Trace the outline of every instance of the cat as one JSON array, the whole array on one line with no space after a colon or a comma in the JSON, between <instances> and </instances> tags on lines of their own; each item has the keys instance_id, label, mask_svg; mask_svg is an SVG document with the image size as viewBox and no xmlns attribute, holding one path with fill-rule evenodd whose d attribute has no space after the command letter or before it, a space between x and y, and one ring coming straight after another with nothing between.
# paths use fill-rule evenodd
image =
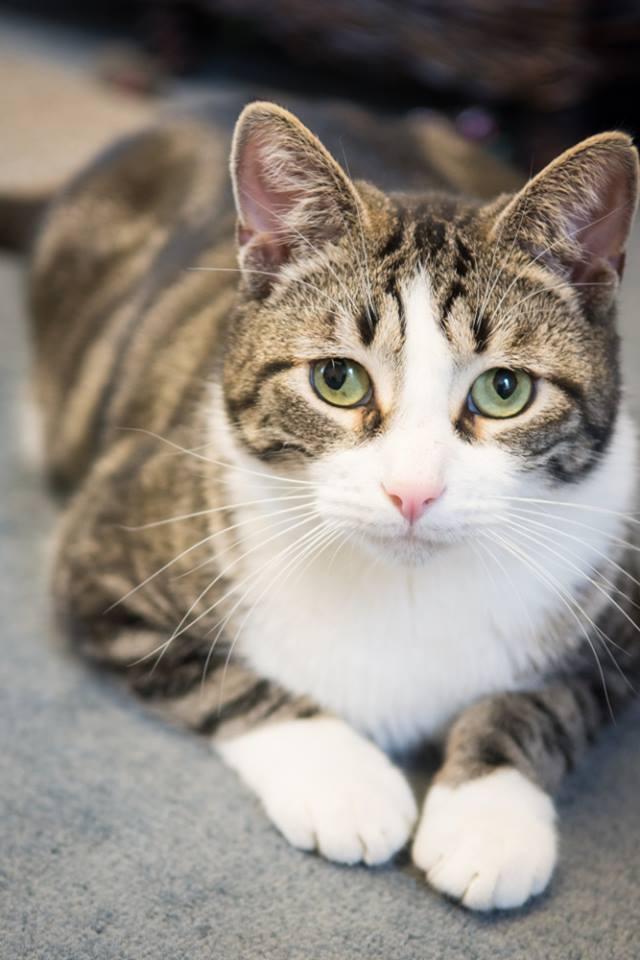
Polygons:
<instances>
[{"instance_id":1,"label":"cat","mask_svg":"<svg viewBox=\"0 0 640 960\"><path fill-rule=\"evenodd\" d=\"M415 130L350 116L349 162L386 188L353 177L345 158L335 158L296 116L271 102L248 104L237 119L231 152L232 205L227 187L227 144L201 117L169 120L116 145L73 182L52 205L37 238L30 275L37 390L43 414L48 474L70 497L60 530L53 585L60 618L81 653L123 675L154 710L201 733L258 797L272 822L293 845L342 863L384 863L411 840L413 861L433 887L473 909L515 908L547 888L558 857L553 792L603 724L630 698L640 671L640 643L636 635L635 436L620 383L616 301L637 194L638 155L625 133L604 133L577 144L521 187L466 196L458 155L426 150ZM397 759L429 740L442 745L444 759L420 810ZM341 112L321 122L339 145Z\"/></svg>"}]
</instances>

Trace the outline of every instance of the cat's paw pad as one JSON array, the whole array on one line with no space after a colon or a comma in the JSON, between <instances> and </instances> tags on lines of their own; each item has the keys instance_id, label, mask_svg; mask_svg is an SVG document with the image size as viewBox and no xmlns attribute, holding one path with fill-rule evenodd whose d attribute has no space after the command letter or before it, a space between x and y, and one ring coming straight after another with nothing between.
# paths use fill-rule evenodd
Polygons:
<instances>
[{"instance_id":1,"label":"cat's paw pad","mask_svg":"<svg viewBox=\"0 0 640 960\"><path fill-rule=\"evenodd\" d=\"M429 791L412 850L414 863L424 872L430 884L438 890L459 900L468 908L480 910L516 908L544 890L550 880L556 861L557 851L554 808L549 796L514 769L505 768L455 787L437 784Z\"/></svg>"},{"instance_id":2,"label":"cat's paw pad","mask_svg":"<svg viewBox=\"0 0 640 960\"><path fill-rule=\"evenodd\" d=\"M380 750L339 721L328 717L309 720L287 722L250 733L222 747L221 752L227 761L258 794L270 818L291 844L303 850L317 850L329 860L348 864L363 862L372 865L385 862L407 843L417 816L415 800L404 776Z\"/></svg>"}]
</instances>

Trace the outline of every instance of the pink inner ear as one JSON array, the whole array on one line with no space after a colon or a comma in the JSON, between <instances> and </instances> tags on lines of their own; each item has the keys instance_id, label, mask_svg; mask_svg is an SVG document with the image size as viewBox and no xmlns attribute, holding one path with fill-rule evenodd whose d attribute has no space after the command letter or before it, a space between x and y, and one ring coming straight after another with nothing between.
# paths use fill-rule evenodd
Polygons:
<instances>
[{"instance_id":1,"label":"pink inner ear","mask_svg":"<svg viewBox=\"0 0 640 960\"><path fill-rule=\"evenodd\" d=\"M575 238L584 251L584 259L575 265L572 274L572 282L583 282L595 271L601 270L605 264L612 268L621 276L624 265L624 248L629 227L630 214L628 189L623 171L612 170L610 176L598 192L598 204L593 208L589 218L576 224Z\"/></svg>"},{"instance_id":2,"label":"pink inner ear","mask_svg":"<svg viewBox=\"0 0 640 960\"><path fill-rule=\"evenodd\" d=\"M262 245L268 245L274 253L281 248L283 253L288 249L286 215L300 202L301 192L293 190L280 190L268 184L265 172L265 145L260 143L259 137L253 135L244 146L237 173L237 185L242 222L239 231L239 243L243 245L255 239Z\"/></svg>"}]
</instances>

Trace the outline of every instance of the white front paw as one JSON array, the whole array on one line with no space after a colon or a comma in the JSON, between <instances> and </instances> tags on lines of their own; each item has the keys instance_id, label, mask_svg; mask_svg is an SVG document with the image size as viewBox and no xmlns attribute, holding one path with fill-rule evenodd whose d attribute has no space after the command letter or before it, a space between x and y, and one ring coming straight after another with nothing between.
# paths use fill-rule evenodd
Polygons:
<instances>
[{"instance_id":1,"label":"white front paw","mask_svg":"<svg viewBox=\"0 0 640 960\"><path fill-rule=\"evenodd\" d=\"M555 866L557 851L554 808L549 796L513 768L505 768L455 787L437 784L429 790L413 847L413 860L425 873L432 886L444 893L459 899L470 909L516 908L546 888Z\"/></svg>"},{"instance_id":2,"label":"white front paw","mask_svg":"<svg viewBox=\"0 0 640 960\"><path fill-rule=\"evenodd\" d=\"M332 718L320 717L307 720L295 720L263 728L223 744L218 749L223 757L258 794L270 818L292 845L305 850L316 849L330 860L350 864L362 861L368 864L383 863L407 843L417 815L415 801L405 778L381 751L342 722Z\"/></svg>"}]
</instances>

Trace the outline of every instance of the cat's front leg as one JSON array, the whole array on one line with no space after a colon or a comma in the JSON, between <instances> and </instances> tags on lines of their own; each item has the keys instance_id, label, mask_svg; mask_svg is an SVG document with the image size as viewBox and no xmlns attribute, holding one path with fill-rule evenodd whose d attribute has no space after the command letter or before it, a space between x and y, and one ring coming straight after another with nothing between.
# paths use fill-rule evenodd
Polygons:
<instances>
[{"instance_id":1,"label":"cat's front leg","mask_svg":"<svg viewBox=\"0 0 640 960\"><path fill-rule=\"evenodd\" d=\"M291 844L303 850L316 850L330 860L350 864L362 861L368 864L384 863L405 845L412 831L417 815L415 800L405 777L376 746L336 718L321 715L308 719L299 719L268 725L219 744L217 748L224 759L258 795L269 817Z\"/></svg>"},{"instance_id":2,"label":"cat's front leg","mask_svg":"<svg viewBox=\"0 0 640 960\"><path fill-rule=\"evenodd\" d=\"M548 884L556 863L557 849L554 806L550 797L515 768L505 767L488 774L456 785L438 781L428 792L413 848L413 859L434 888L461 901L468 908L481 910L516 908L543 891Z\"/></svg>"},{"instance_id":3,"label":"cat's front leg","mask_svg":"<svg viewBox=\"0 0 640 960\"><path fill-rule=\"evenodd\" d=\"M451 730L446 746L445 761L427 795L413 847L413 858L431 885L473 909L515 908L546 889L558 858L554 808L550 793L590 738L598 722L598 709L591 685L576 683L570 686L558 683L539 692L503 694L477 703L462 714Z\"/></svg>"},{"instance_id":4,"label":"cat's front leg","mask_svg":"<svg viewBox=\"0 0 640 960\"><path fill-rule=\"evenodd\" d=\"M387 860L407 843L417 819L417 808L407 780L381 750L342 721L322 713L307 697L296 697L263 678L239 661L229 660L227 647L211 654L209 637L167 645L167 634L152 628L109 629L101 622L101 629L79 628L76 633L86 655L121 672L137 692L165 716L212 739L214 748L258 796L271 820L295 847L317 851L335 862L379 864Z\"/></svg>"}]
</instances>

